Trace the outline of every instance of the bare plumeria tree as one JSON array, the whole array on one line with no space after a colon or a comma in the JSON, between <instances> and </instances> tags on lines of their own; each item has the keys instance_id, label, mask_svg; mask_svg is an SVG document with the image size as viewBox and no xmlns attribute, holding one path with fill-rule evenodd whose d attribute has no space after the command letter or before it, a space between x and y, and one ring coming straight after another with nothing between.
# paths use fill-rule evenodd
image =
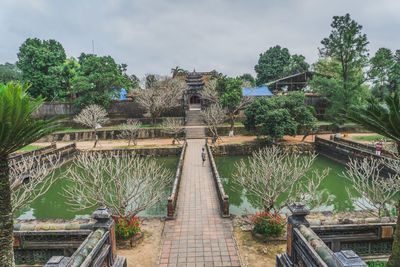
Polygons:
<instances>
[{"instance_id":1,"label":"bare plumeria tree","mask_svg":"<svg viewBox=\"0 0 400 267\"><path fill-rule=\"evenodd\" d=\"M213 104L217 103L219 99L219 95L217 91L216 90L217 79L211 79L204 84L203 90L200 91L200 93L201 99L205 100L210 103Z\"/></svg>"},{"instance_id":2,"label":"bare plumeria tree","mask_svg":"<svg viewBox=\"0 0 400 267\"><path fill-rule=\"evenodd\" d=\"M400 164L398 160L392 159L382 160L378 159L372 158L363 158L362 160L350 158L345 172L343 172L344 177L351 181L353 189L355 189L358 194L362 196L362 199L352 193L349 188L345 187L349 198L356 198L354 201L356 206L364 210L369 212L375 216L390 216L390 210L391 202L396 196L399 191L400 184L398 179L400 175ZM385 165L394 172L386 178L383 178L381 172Z\"/></svg>"},{"instance_id":3,"label":"bare plumeria tree","mask_svg":"<svg viewBox=\"0 0 400 267\"><path fill-rule=\"evenodd\" d=\"M141 128L141 122L137 119L128 119L126 123L121 126L121 132L118 136L119 138L128 140L128 146L130 146L132 139L135 146L137 145L137 139L139 136L139 132Z\"/></svg>"},{"instance_id":4,"label":"bare plumeria tree","mask_svg":"<svg viewBox=\"0 0 400 267\"><path fill-rule=\"evenodd\" d=\"M236 171L233 175L233 182L241 187L245 188L247 194L254 197L257 205L263 207L264 211L270 212L279 215L283 208L293 202L303 202L311 208L316 208L328 202L330 198L324 195L324 191L317 191L321 183L329 173L329 168L320 171L315 169L310 173L309 171L316 157L316 154L309 154L303 155L296 153L291 153L283 150L277 146L273 146L265 148L253 153L249 159L248 163L242 160L235 165Z\"/></svg>"},{"instance_id":5,"label":"bare plumeria tree","mask_svg":"<svg viewBox=\"0 0 400 267\"><path fill-rule=\"evenodd\" d=\"M226 113L226 109L222 108L218 103L214 103L200 112L203 116L212 134L212 143L214 143L219 139L220 139L218 132L218 126L224 122L226 121L227 117Z\"/></svg>"},{"instance_id":6,"label":"bare plumeria tree","mask_svg":"<svg viewBox=\"0 0 400 267\"><path fill-rule=\"evenodd\" d=\"M389 140L384 139L382 143L383 147L382 147L385 152L388 152L391 156L395 158L399 158L399 156L398 151L399 151L397 143L392 141L387 141Z\"/></svg>"},{"instance_id":7,"label":"bare plumeria tree","mask_svg":"<svg viewBox=\"0 0 400 267\"><path fill-rule=\"evenodd\" d=\"M56 168L61 164L60 154L57 155L39 156L35 156L23 157L20 161L10 164L11 201L12 199L12 210L14 214L19 210L32 202L47 192L53 183L60 178L60 175L56 175Z\"/></svg>"},{"instance_id":8,"label":"bare plumeria tree","mask_svg":"<svg viewBox=\"0 0 400 267\"><path fill-rule=\"evenodd\" d=\"M162 113L166 111L179 105L181 98L182 100L183 91L187 89L187 85L183 80L177 79L168 78L164 78L160 80L156 80L151 83L149 88L139 91L137 99L140 105L144 107L146 111L146 115L152 119L152 124L155 125L156 118L160 117Z\"/></svg>"},{"instance_id":9,"label":"bare plumeria tree","mask_svg":"<svg viewBox=\"0 0 400 267\"><path fill-rule=\"evenodd\" d=\"M172 143L175 144L175 140L179 145L180 138L180 134L184 131L183 123L182 120L178 118L173 118L169 117L165 119L164 118L162 125L162 131L173 136L173 140Z\"/></svg>"},{"instance_id":10,"label":"bare plumeria tree","mask_svg":"<svg viewBox=\"0 0 400 267\"><path fill-rule=\"evenodd\" d=\"M133 155L125 154L118 155L114 153L107 155L101 155L100 153L80 154L74 161L74 164L69 168L67 178L71 183L65 188L64 195L72 206L72 210L76 211L101 206L106 206L112 209L112 215L115 217L131 218L141 211L153 205L165 197L167 188L170 186L173 178L171 172L158 163L153 159Z\"/></svg>"},{"instance_id":11,"label":"bare plumeria tree","mask_svg":"<svg viewBox=\"0 0 400 267\"><path fill-rule=\"evenodd\" d=\"M239 103L235 106L230 106L229 108L225 108L226 120L228 120L230 124L229 136L234 136L234 127L235 121L242 110L246 109L249 104L251 103L252 99L251 97L242 95ZM212 104L219 103L221 97L216 89L217 83L217 79L210 79L204 86L203 90L200 92L201 98L207 101ZM247 81L243 81L242 88L247 88L252 86Z\"/></svg>"},{"instance_id":12,"label":"bare plumeria tree","mask_svg":"<svg viewBox=\"0 0 400 267\"><path fill-rule=\"evenodd\" d=\"M102 127L103 124L107 123L109 119L107 117L107 112L105 109L98 105L93 104L86 107L73 119L75 122L90 128L94 131L95 135L95 141L94 146L95 148L98 142L98 136L97 129Z\"/></svg>"}]
</instances>

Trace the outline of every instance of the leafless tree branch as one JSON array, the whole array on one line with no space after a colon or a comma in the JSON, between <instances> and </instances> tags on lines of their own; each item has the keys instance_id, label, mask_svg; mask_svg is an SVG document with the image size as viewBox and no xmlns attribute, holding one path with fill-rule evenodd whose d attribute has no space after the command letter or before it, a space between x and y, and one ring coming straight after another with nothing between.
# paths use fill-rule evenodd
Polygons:
<instances>
[{"instance_id":1,"label":"leafless tree branch","mask_svg":"<svg viewBox=\"0 0 400 267\"><path fill-rule=\"evenodd\" d=\"M397 193L398 192L399 184L398 178L400 174L400 165L397 160L391 160L385 161L376 159L372 158L363 158L362 160L356 159L351 159L347 164L347 168L345 172L343 172L344 177L351 181L353 187L363 199L356 198L358 199L354 202L358 207L371 213L371 214L381 216L382 212L386 216L390 216L388 208L390 202ZM388 178L384 178L380 175L384 164L396 172L396 175L392 175ZM354 194L350 192L349 188L345 188L350 198L355 198Z\"/></svg>"},{"instance_id":2,"label":"leafless tree branch","mask_svg":"<svg viewBox=\"0 0 400 267\"><path fill-rule=\"evenodd\" d=\"M177 106L182 97L183 91L187 89L187 86L185 82L179 79L164 78L164 79L155 81L152 83L150 88L144 90L140 90L137 100L138 100L139 104L145 108L147 113L145 115L151 118L154 125L156 118L161 116L162 113L172 108Z\"/></svg>"},{"instance_id":3,"label":"leafless tree branch","mask_svg":"<svg viewBox=\"0 0 400 267\"><path fill-rule=\"evenodd\" d=\"M254 196L259 206L263 207L265 211L272 212L278 215L284 207L293 202L301 201L310 206L310 208L315 208L324 203L323 198L323 193L315 194L321 183L329 173L329 169L325 169L321 171L314 170L311 175L307 174L317 156L314 154L303 155L286 152L277 146L275 146L265 148L253 153L247 165L242 159L236 166L236 172L233 176L234 182L240 186L246 189L248 195ZM282 196L285 196L284 200L278 201Z\"/></svg>"},{"instance_id":4,"label":"leafless tree branch","mask_svg":"<svg viewBox=\"0 0 400 267\"><path fill-rule=\"evenodd\" d=\"M179 135L184 131L183 124L182 120L178 118L172 118L171 117L164 119L164 120L162 124L162 131L168 134L174 135L173 136L173 144L176 140L179 144Z\"/></svg>"},{"instance_id":5,"label":"leafless tree branch","mask_svg":"<svg viewBox=\"0 0 400 267\"><path fill-rule=\"evenodd\" d=\"M93 104L86 107L73 119L75 122L88 127L94 130L96 139L94 145L95 148L98 142L98 138L97 129L103 127L101 126L107 122L108 122L107 113L105 109L98 105Z\"/></svg>"},{"instance_id":6,"label":"leafless tree branch","mask_svg":"<svg viewBox=\"0 0 400 267\"><path fill-rule=\"evenodd\" d=\"M217 81L216 79L212 79L205 83L203 90L200 91L200 95L202 99L207 101L212 104L213 104L217 103L220 97L218 93L215 88L216 88Z\"/></svg>"},{"instance_id":7,"label":"leafless tree branch","mask_svg":"<svg viewBox=\"0 0 400 267\"><path fill-rule=\"evenodd\" d=\"M12 199L12 208L14 213L35 200L47 192L51 186L62 175L56 175L56 169L59 165L61 161L60 158L60 154L56 155L50 155L42 157L40 156L36 156L24 157L19 161L10 166L10 176Z\"/></svg>"},{"instance_id":8,"label":"leafless tree branch","mask_svg":"<svg viewBox=\"0 0 400 267\"><path fill-rule=\"evenodd\" d=\"M214 144L219 138L220 138L218 132L217 127L224 122L227 118L226 113L226 109L222 108L218 103L215 103L203 110L201 112L213 136L212 140Z\"/></svg>"},{"instance_id":9,"label":"leafless tree branch","mask_svg":"<svg viewBox=\"0 0 400 267\"><path fill-rule=\"evenodd\" d=\"M126 123L121 126L121 132L118 136L119 138L128 140L128 145L129 147L132 140L133 140L135 147L137 144L137 139L139 136L139 132L141 127L141 123L139 120L135 119L128 119Z\"/></svg>"},{"instance_id":10,"label":"leafless tree branch","mask_svg":"<svg viewBox=\"0 0 400 267\"><path fill-rule=\"evenodd\" d=\"M79 155L74 161L74 163L68 171L67 179L72 182L65 188L64 195L68 200L71 205L73 210L81 210L93 207L102 206L106 206L112 208L113 216L118 216L126 218L131 218L141 211L161 200L166 196L166 191L172 181L172 176L170 172L154 160L142 157L125 154L119 155L112 153L106 156L96 153Z\"/></svg>"}]
</instances>

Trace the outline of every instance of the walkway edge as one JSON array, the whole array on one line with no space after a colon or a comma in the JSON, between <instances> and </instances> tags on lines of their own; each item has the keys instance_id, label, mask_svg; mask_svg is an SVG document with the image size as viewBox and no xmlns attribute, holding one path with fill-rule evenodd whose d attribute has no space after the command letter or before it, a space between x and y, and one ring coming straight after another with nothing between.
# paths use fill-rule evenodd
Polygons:
<instances>
[{"instance_id":1,"label":"walkway edge","mask_svg":"<svg viewBox=\"0 0 400 267\"><path fill-rule=\"evenodd\" d=\"M167 210L167 219L174 219L176 214L175 209L176 211L176 205L178 197L179 189L182 173L183 165L185 157L186 149L187 145L187 141L185 141L183 146L182 149L177 169L173 186L171 194L169 198L168 197Z\"/></svg>"},{"instance_id":2,"label":"walkway edge","mask_svg":"<svg viewBox=\"0 0 400 267\"><path fill-rule=\"evenodd\" d=\"M230 217L229 208L229 196L225 194L224 188L217 169L211 149L206 139L206 146L208 154L209 159L210 161L214 180L217 190L218 197L220 202L221 210L221 215L224 219Z\"/></svg>"}]
</instances>

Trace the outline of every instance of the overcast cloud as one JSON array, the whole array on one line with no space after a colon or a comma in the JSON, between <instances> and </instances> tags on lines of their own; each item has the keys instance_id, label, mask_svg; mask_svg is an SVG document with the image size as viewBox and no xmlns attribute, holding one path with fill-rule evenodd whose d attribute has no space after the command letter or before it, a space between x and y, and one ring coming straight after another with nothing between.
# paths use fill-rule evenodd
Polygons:
<instances>
[{"instance_id":1,"label":"overcast cloud","mask_svg":"<svg viewBox=\"0 0 400 267\"><path fill-rule=\"evenodd\" d=\"M19 47L26 38L55 39L62 44L68 56L78 57L81 52L91 53L93 39L95 53L99 55L111 55L119 63L128 63L129 74L135 74L141 77L146 73L169 74L172 67L179 66L189 70L208 71L214 69L232 76L248 73L254 74L254 68L260 53L277 44L289 48L291 53L303 54L310 64L318 59L318 49L321 39L329 35L332 16L348 13L363 26L363 31L368 36L370 53L374 53L380 47L400 49L400 0L278 0L274 1L266 0L206 0L202 1L178 0L67 0L0 0L0 63L16 61Z\"/></svg>"}]
</instances>

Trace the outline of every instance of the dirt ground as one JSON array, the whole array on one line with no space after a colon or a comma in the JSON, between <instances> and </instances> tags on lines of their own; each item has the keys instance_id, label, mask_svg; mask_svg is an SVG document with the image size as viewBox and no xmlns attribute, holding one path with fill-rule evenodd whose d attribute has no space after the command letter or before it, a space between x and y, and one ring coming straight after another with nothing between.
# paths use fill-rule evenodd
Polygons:
<instances>
[{"instance_id":1,"label":"dirt ground","mask_svg":"<svg viewBox=\"0 0 400 267\"><path fill-rule=\"evenodd\" d=\"M282 241L273 241L265 242L258 240L254 239L250 231L244 231L238 226L234 226L234 236L237 241L240 252L240 255L244 266L253 267L274 267L276 260L276 255L282 253L286 252L286 242Z\"/></svg>"},{"instance_id":2,"label":"dirt ground","mask_svg":"<svg viewBox=\"0 0 400 267\"><path fill-rule=\"evenodd\" d=\"M164 147L172 147L172 139L168 138L159 138L157 139L139 139L135 147L131 145L130 148L153 147L161 146ZM126 140L100 140L96 148L97 149L103 149L122 148L127 147L128 144ZM222 137L220 143L224 144L231 143L238 143L252 141L258 138L255 136L237 136L229 137L225 136L227 137ZM82 150L93 149L94 141L78 141L77 144L77 148ZM287 136L289 137L284 137L285 140L292 141L301 141L302 136L291 137ZM64 146L74 143L72 142L67 142L60 141L56 143L58 148ZM31 144L34 145L47 146L51 144L50 142L37 142ZM310 136L305 140L308 142L313 142L315 137ZM326 138L330 138L328 134ZM182 141L180 144L175 145L182 145Z\"/></svg>"},{"instance_id":3,"label":"dirt ground","mask_svg":"<svg viewBox=\"0 0 400 267\"><path fill-rule=\"evenodd\" d=\"M138 139L136 148L145 147L157 147L155 146L169 147L173 146L172 143L172 139L168 138L160 138L156 139ZM126 140L100 140L96 149L103 149L122 148L127 147L128 144ZM229 137L225 136L221 137L221 141L218 142L224 144L233 143L239 143L252 141L258 138L255 136L237 136ZM81 141L77 143L77 147L82 150L93 149L94 141ZM302 141L303 135L299 135L295 137L289 136L285 136L284 139L290 142L298 142ZM352 139L356 136L372 136L377 134L371 133L356 133L352 134L348 134L348 138ZM315 135L310 135L304 140L307 142L314 142L315 138ZM60 147L73 143L71 142L61 142L57 142L57 146ZM38 145L45 146L50 145L50 142L46 142L40 143L38 142L31 145ZM331 134L322 134L317 137L328 139L330 138ZM364 143L368 143L368 141L364 141ZM130 148L134 148L134 146L130 146ZM175 145L181 145L182 143L181 141L180 144ZM362 140L357 142L363 142Z\"/></svg>"},{"instance_id":4,"label":"dirt ground","mask_svg":"<svg viewBox=\"0 0 400 267\"><path fill-rule=\"evenodd\" d=\"M146 218L142 221L141 228L143 237L135 243L131 249L129 241L117 241L117 255L121 256L125 256L127 259L128 266L137 267L152 267L156 265L158 258L158 253L159 253L162 234L164 223L160 218Z\"/></svg>"}]
</instances>

